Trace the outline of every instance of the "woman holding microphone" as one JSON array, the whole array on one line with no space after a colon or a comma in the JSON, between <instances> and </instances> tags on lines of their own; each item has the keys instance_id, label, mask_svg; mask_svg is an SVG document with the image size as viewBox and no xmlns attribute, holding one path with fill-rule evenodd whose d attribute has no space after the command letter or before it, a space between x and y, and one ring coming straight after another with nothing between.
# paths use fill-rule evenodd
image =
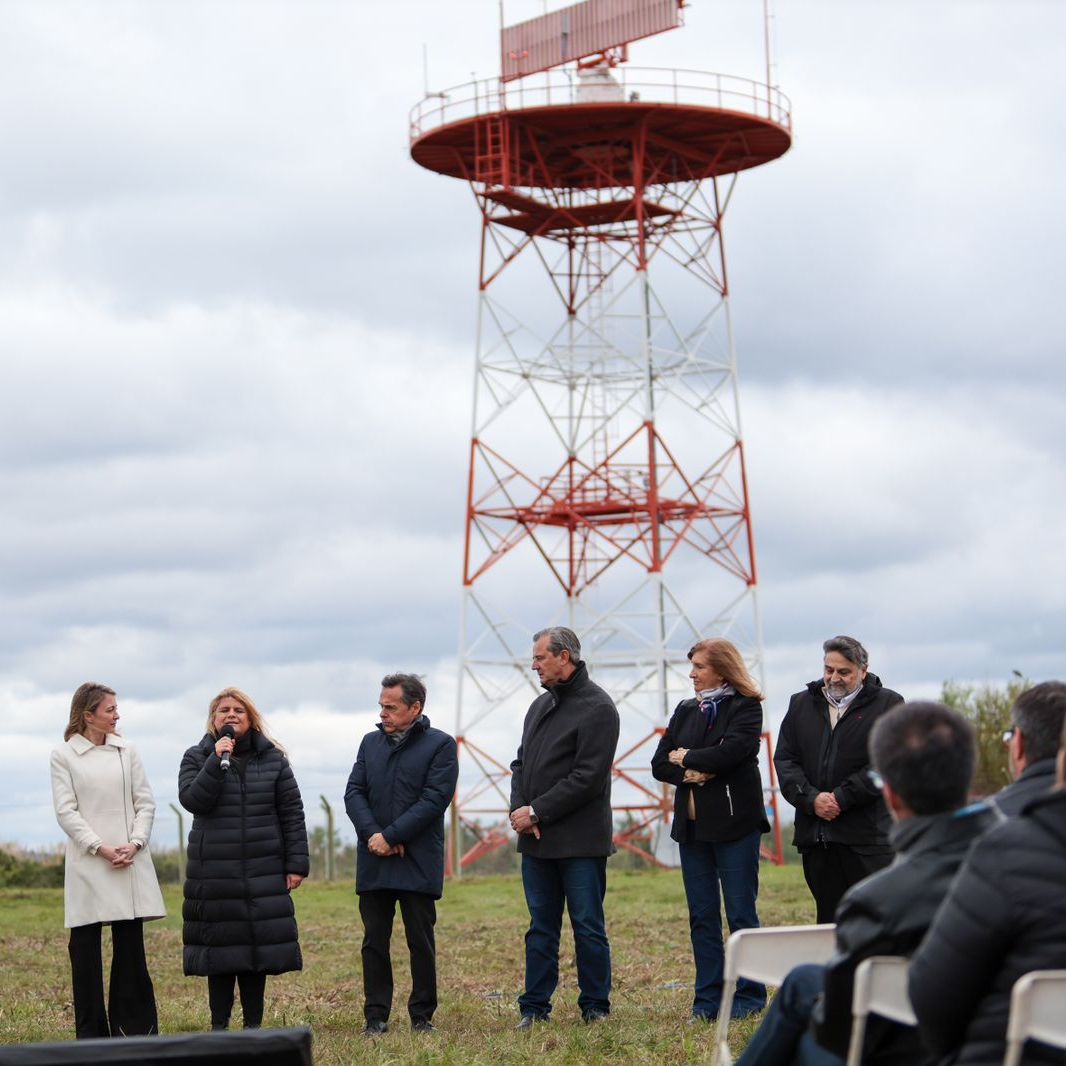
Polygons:
<instances>
[{"instance_id":1,"label":"woman holding microphone","mask_svg":"<svg viewBox=\"0 0 1066 1066\"><path fill-rule=\"evenodd\" d=\"M259 1028L263 1019L266 976L303 968L291 891L299 886L309 871L309 854L301 795L284 751L270 736L252 699L237 688L226 688L211 701L204 738L184 754L179 775L179 801L194 817L188 840L188 861L183 910L184 973L207 977L212 1029L227 1029L234 999L235 984L239 988L244 1028Z\"/></svg>"},{"instance_id":2,"label":"woman holding microphone","mask_svg":"<svg viewBox=\"0 0 1066 1066\"><path fill-rule=\"evenodd\" d=\"M51 752L51 780L56 818L67 836L64 878L65 925L70 929L69 952L71 962L76 1034L78 1039L152 1034L158 1031L156 1003L144 951L143 921L165 917L165 909L148 846L155 813L154 799L136 749L116 732L119 719L115 690L91 681L80 686L73 696L63 745ZM108 1002L104 1002L101 932L104 924L112 926L112 958Z\"/></svg>"}]
</instances>

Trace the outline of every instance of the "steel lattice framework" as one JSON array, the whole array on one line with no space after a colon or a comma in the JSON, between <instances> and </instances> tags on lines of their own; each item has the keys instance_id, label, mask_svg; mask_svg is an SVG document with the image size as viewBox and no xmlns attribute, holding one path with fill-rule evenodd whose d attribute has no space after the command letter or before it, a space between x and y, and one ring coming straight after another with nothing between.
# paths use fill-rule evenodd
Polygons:
<instances>
[{"instance_id":1,"label":"steel lattice framework","mask_svg":"<svg viewBox=\"0 0 1066 1066\"><path fill-rule=\"evenodd\" d=\"M453 842L460 820L478 839L460 861L466 865L506 840L507 778L524 711L536 690L528 667L531 630L551 622L570 625L581 636L591 673L616 698L623 721L613 800L626 819L617 843L643 853L671 808L667 790L650 778L649 758L676 701L690 692L686 651L700 636L727 635L760 670L761 640L755 592L757 582L722 229L738 172L780 156L791 142L787 101L765 86L721 76L594 67L573 78L554 71L517 93L497 82L479 83L426 102L413 116L412 153L418 163L469 183L481 214L480 296L463 570L464 595L458 725L464 767L453 822Z\"/></svg>"}]
</instances>

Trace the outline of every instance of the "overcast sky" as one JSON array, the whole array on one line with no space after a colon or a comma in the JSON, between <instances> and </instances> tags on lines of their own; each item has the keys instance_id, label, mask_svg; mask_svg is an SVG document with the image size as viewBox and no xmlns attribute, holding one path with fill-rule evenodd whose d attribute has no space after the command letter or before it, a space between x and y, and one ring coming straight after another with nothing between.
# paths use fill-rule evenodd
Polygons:
<instances>
[{"instance_id":1,"label":"overcast sky","mask_svg":"<svg viewBox=\"0 0 1066 1066\"><path fill-rule=\"evenodd\" d=\"M381 673L398 667L426 673L433 722L452 728L479 224L468 189L416 167L407 156L407 113L422 94L424 41L431 89L496 73L497 0L106 2L0 0L0 769L5 781L0 841L56 842L46 756L61 737L74 687L90 678L118 689L123 732L143 749L159 804L158 842L173 844L177 761L201 735L209 698L226 684L249 690L290 752L314 823L323 792L338 808L359 737L372 725ZM821 639L848 631L867 642L875 671L907 696L935 696L943 679L1001 682L1016 668L1035 680L1066 675L1066 451L1061 276L1066 6L1025 0L776 0L776 81L793 102L796 140L788 155L740 179L726 226L773 725L792 692L819 672ZM696 0L683 29L633 46L630 62L763 77L761 0ZM541 0L507 0L509 22L541 13Z\"/></svg>"}]
</instances>

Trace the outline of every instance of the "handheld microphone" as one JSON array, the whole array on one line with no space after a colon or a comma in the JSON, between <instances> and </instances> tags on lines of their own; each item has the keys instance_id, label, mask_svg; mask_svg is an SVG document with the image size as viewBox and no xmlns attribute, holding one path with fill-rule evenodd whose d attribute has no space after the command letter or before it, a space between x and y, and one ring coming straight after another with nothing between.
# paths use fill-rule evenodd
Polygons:
<instances>
[{"instance_id":1,"label":"handheld microphone","mask_svg":"<svg viewBox=\"0 0 1066 1066\"><path fill-rule=\"evenodd\" d=\"M219 731L219 738L226 737L230 739L234 739L235 735L232 725L226 724ZM221 768L224 772L230 770L230 752L225 752L221 757L220 762Z\"/></svg>"}]
</instances>

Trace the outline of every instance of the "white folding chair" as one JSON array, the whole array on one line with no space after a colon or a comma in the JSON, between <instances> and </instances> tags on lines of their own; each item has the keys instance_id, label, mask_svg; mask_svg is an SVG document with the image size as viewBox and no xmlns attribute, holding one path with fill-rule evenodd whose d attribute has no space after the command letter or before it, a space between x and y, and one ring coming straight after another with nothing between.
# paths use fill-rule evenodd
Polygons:
<instances>
[{"instance_id":1,"label":"white folding chair","mask_svg":"<svg viewBox=\"0 0 1066 1066\"><path fill-rule=\"evenodd\" d=\"M1012 989L1004 1066L1018 1066L1026 1039L1032 1038L1055 1047L1066 1049L1066 970L1032 971L1017 980Z\"/></svg>"},{"instance_id":2,"label":"white folding chair","mask_svg":"<svg viewBox=\"0 0 1066 1066\"><path fill-rule=\"evenodd\" d=\"M899 1024L914 1026L917 1021L910 1004L907 987L908 958L897 956L874 956L865 960L858 966L854 978L852 1006L852 1028L846 1066L857 1066L861 1063L864 1037L868 1015L872 1013L885 1017Z\"/></svg>"},{"instance_id":3,"label":"white folding chair","mask_svg":"<svg viewBox=\"0 0 1066 1066\"><path fill-rule=\"evenodd\" d=\"M716 1063L720 1066L730 1066L732 1060L728 1046L728 1028L737 979L743 977L766 984L779 985L791 968L804 963L825 963L835 950L835 924L779 927L740 930L732 934L727 941L725 949L723 992L716 1033Z\"/></svg>"}]
</instances>

